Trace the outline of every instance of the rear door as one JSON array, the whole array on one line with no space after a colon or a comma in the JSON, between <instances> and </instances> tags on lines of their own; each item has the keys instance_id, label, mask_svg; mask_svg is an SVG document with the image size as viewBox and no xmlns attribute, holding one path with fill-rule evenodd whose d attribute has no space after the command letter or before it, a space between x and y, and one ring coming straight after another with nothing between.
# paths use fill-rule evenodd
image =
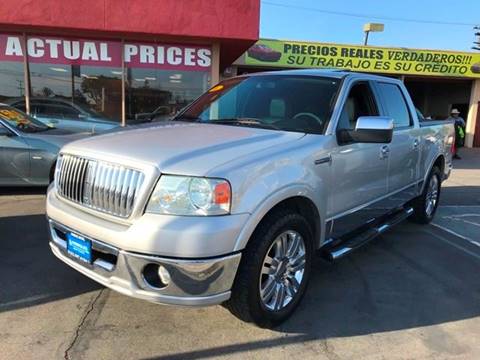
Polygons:
<instances>
[{"instance_id":1,"label":"rear door","mask_svg":"<svg viewBox=\"0 0 480 360\"><path fill-rule=\"evenodd\" d=\"M388 160L382 152L384 144L366 143L350 143L336 146L332 153L332 190L329 200L328 213L329 227L329 236L338 237L353 230L379 215L379 210L376 205L377 201L387 195L387 176ZM341 129L354 129L358 118L362 116L379 116L378 102L369 81L358 81L350 85L337 125L337 131Z\"/></svg>"},{"instance_id":2,"label":"rear door","mask_svg":"<svg viewBox=\"0 0 480 360\"><path fill-rule=\"evenodd\" d=\"M388 192L389 194L387 206L392 208L402 205L413 198L416 193L416 183L418 179L418 170L420 147L420 138L419 129L414 126L413 116L408 105L406 95L398 84L387 82L376 82L376 86L381 100L381 107L382 115L390 117L394 120L394 129L392 141L388 146Z\"/></svg>"}]
</instances>

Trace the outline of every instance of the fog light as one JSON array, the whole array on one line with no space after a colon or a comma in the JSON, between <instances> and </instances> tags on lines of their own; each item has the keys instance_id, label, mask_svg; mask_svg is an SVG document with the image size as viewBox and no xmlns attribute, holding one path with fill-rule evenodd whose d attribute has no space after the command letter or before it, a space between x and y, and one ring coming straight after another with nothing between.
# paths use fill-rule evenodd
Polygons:
<instances>
[{"instance_id":1,"label":"fog light","mask_svg":"<svg viewBox=\"0 0 480 360\"><path fill-rule=\"evenodd\" d=\"M171 279L170 275L167 269L161 265L160 265L158 269L158 274L160 278L162 283L166 286L170 284Z\"/></svg>"},{"instance_id":2,"label":"fog light","mask_svg":"<svg viewBox=\"0 0 480 360\"><path fill-rule=\"evenodd\" d=\"M169 272L162 265L152 263L145 266L142 273L145 283L150 287L156 289L161 289L166 287L170 283L171 279Z\"/></svg>"}]
</instances>

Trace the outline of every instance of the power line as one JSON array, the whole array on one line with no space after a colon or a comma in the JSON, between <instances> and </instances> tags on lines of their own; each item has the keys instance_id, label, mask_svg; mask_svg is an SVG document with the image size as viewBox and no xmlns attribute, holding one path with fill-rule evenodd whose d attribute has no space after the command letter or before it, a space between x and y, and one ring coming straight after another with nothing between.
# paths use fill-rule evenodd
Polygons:
<instances>
[{"instance_id":1,"label":"power line","mask_svg":"<svg viewBox=\"0 0 480 360\"><path fill-rule=\"evenodd\" d=\"M376 20L385 20L401 22L408 22L428 24L444 25L461 26L474 26L479 24L458 22L442 21L429 20L409 18L392 17L376 15L371 15L354 13L337 11L326 10L317 8L294 5L289 4L279 3L268 1L262 1L262 4L279 7L310 11L333 15L352 17L365 19Z\"/></svg>"}]
</instances>

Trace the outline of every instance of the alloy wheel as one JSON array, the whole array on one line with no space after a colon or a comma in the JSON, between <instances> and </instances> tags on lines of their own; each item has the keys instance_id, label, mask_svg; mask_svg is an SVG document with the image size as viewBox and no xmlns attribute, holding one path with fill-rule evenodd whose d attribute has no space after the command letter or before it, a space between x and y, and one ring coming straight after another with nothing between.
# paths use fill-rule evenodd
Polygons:
<instances>
[{"instance_id":1,"label":"alloy wheel","mask_svg":"<svg viewBox=\"0 0 480 360\"><path fill-rule=\"evenodd\" d=\"M439 181L437 176L433 175L430 179L427 190L425 204L425 209L426 215L430 217L433 213L436 207L437 201L438 201L439 189Z\"/></svg>"},{"instance_id":2,"label":"alloy wheel","mask_svg":"<svg viewBox=\"0 0 480 360\"><path fill-rule=\"evenodd\" d=\"M261 271L259 284L261 301L265 308L271 311L279 311L286 307L295 297L299 290L305 273L306 257L305 258L306 251L304 239L299 233L293 230L287 230L279 235L273 242L266 254Z\"/></svg>"}]
</instances>

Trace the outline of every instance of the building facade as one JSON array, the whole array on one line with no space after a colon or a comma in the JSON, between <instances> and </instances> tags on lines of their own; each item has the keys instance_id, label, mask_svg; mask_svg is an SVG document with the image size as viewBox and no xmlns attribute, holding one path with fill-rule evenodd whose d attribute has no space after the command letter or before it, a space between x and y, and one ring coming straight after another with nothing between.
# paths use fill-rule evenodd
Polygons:
<instances>
[{"instance_id":1,"label":"building facade","mask_svg":"<svg viewBox=\"0 0 480 360\"><path fill-rule=\"evenodd\" d=\"M3 0L0 4L0 102L16 106L35 116L49 118L54 122L67 119L82 121L86 116L127 124L151 115L166 116L172 115L218 81L221 70L235 60L258 39L259 23L259 0L216 0L206 1L140 0L46 0L33 2L25 0Z\"/></svg>"}]
</instances>

